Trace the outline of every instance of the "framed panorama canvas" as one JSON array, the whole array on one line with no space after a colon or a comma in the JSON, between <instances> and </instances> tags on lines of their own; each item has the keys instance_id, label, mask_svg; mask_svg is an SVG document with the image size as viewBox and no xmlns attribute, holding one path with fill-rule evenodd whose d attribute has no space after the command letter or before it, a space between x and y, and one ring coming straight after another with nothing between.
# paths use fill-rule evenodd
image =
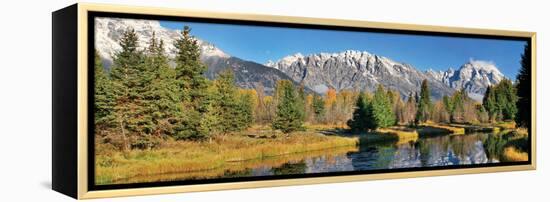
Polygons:
<instances>
[{"instance_id":1,"label":"framed panorama canvas","mask_svg":"<svg viewBox=\"0 0 550 202\"><path fill-rule=\"evenodd\" d=\"M183 10L88 4L76 4L53 13L53 189L76 198L90 198L321 183L535 169L535 33L528 32L462 28L297 17L203 12Z\"/></svg>"}]
</instances>

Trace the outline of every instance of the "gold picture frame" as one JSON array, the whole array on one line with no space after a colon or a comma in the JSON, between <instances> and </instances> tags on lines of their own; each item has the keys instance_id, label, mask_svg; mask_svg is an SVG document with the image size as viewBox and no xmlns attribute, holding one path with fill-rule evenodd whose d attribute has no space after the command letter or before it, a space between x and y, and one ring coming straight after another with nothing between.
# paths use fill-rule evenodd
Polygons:
<instances>
[{"instance_id":1,"label":"gold picture frame","mask_svg":"<svg viewBox=\"0 0 550 202\"><path fill-rule=\"evenodd\" d=\"M53 180L53 189L78 199L84 199L141 195L176 193L266 187L328 183L435 176L511 171L536 170L536 32L450 27L346 20L267 15L213 12L178 9L79 3L53 13L54 57L53 61L54 75L54 122L53 137L54 141ZM489 36L521 37L530 39L531 47L531 88L532 86L530 149L530 164L518 165L415 171L381 173L373 174L357 174L338 176L311 177L305 178L231 182L206 184L180 185L102 190L90 190L88 181L91 175L88 170L89 134L89 116L88 112L90 108L88 100L89 86L88 76L89 46L88 37L90 33L89 26L89 12L104 12L141 15L146 15L236 20L281 23L292 23L308 25L337 26L423 32L431 32L457 34L471 34ZM59 81L57 88L56 83L64 72L61 71L76 67L73 81ZM66 105L68 97L63 97L66 89L55 90L62 85L74 85L73 94L68 94L74 105ZM55 124L68 119L74 119L74 130L61 128L65 126ZM74 51L74 61L64 63L65 59L55 55ZM59 116L69 111L73 116L56 119L55 116ZM64 43L68 46L64 49L60 43ZM64 38L69 41L59 42ZM75 39L67 38L68 34ZM56 68L60 68L56 75Z\"/></svg>"}]
</instances>

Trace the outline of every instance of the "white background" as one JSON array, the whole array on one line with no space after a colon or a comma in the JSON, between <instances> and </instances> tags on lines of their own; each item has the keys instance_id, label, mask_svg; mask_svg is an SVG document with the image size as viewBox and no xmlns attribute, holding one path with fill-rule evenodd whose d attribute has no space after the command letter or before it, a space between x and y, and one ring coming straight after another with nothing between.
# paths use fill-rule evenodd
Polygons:
<instances>
[{"instance_id":1,"label":"white background","mask_svg":"<svg viewBox=\"0 0 550 202\"><path fill-rule=\"evenodd\" d=\"M180 194L103 199L101 201L275 201L333 201L350 199L369 201L532 201L548 200L550 173L548 156L550 145L548 136L549 107L550 97L546 88L550 87L550 79L543 79L549 75L548 62L550 27L548 23L550 6L544 5L545 1L520 0L495 2L476 0L433 1L417 0L392 1L388 0L364 1L333 0L327 1L271 0L267 1L253 0L216 1L212 0L183 0L127 1L93 1L95 2L233 12L362 20L467 27L534 31L538 32L538 81L538 129L538 170L532 171L405 179L256 189ZM53 1L30 1L17 0L2 2L0 16L0 127L0 201L69 201L70 198L50 190L51 182L51 12L74 3L74 1L57 0Z\"/></svg>"}]
</instances>

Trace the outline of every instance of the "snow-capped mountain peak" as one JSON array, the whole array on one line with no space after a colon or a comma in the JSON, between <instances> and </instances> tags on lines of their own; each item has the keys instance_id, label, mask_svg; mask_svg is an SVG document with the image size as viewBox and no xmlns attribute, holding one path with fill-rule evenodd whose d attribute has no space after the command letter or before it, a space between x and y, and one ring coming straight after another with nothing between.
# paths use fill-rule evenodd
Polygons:
<instances>
[{"instance_id":1,"label":"snow-capped mountain peak","mask_svg":"<svg viewBox=\"0 0 550 202\"><path fill-rule=\"evenodd\" d=\"M378 84L400 91L401 95L406 96L411 92L416 92L423 79L429 79L433 84L434 88L433 97L440 97L443 95L452 93L452 89L444 85L432 78L427 76L410 65L394 61L389 58L372 54L366 51L350 50L346 50L339 52L310 54L305 56L301 54L295 54L284 57L276 62L269 62L264 65L275 68L283 72L297 82L303 83L308 87L320 93L324 93L327 89L332 88L336 90L366 90L373 91Z\"/></svg>"},{"instance_id":2,"label":"snow-capped mountain peak","mask_svg":"<svg viewBox=\"0 0 550 202\"><path fill-rule=\"evenodd\" d=\"M497 67L496 67L495 63L491 61L487 61L470 59L469 62L464 65L464 68L471 68L475 69L479 71L484 71L488 73L492 73L494 72L500 74L501 74Z\"/></svg>"},{"instance_id":3,"label":"snow-capped mountain peak","mask_svg":"<svg viewBox=\"0 0 550 202\"><path fill-rule=\"evenodd\" d=\"M170 59L174 59L176 52L173 45L175 41L181 37L181 30L175 30L162 27L159 21L115 18L96 18L95 25L95 48L98 52L103 62L105 68L109 69L112 64L113 56L122 49L118 42L126 30L133 28L139 38L138 45L141 49L148 47L154 31L156 37L164 42L165 46L165 52ZM243 60L237 57L231 56L220 49L213 44L201 39L196 38L201 53L200 60L208 67L204 74L208 79L216 79L220 72L226 69L232 69L235 74L235 84L241 88L254 89L263 88L265 94L273 94L277 80L293 80L285 74L278 70L250 61ZM308 92L313 91L307 88L304 89ZM170 64L175 64L171 61Z\"/></svg>"},{"instance_id":4,"label":"snow-capped mountain peak","mask_svg":"<svg viewBox=\"0 0 550 202\"><path fill-rule=\"evenodd\" d=\"M482 98L485 91L488 86L496 84L505 78L505 77L499 70L495 63L490 61L478 60L471 59L456 70L450 68L446 71L441 71L427 70L426 73L431 76L452 88L456 90L459 90L463 88L467 91L472 98L479 100Z\"/></svg>"},{"instance_id":5,"label":"snow-capped mountain peak","mask_svg":"<svg viewBox=\"0 0 550 202\"><path fill-rule=\"evenodd\" d=\"M322 94L329 88L339 90L360 88L369 90L373 90L377 84L382 84L387 87L398 89L404 97L411 92L417 91L422 80L427 78L433 90L432 96L439 97L452 94L453 91L465 88L472 98L479 101L488 86L500 82L504 77L493 62L471 59L457 70L450 68L445 71L429 69L422 72L408 64L397 62L389 58L364 51L346 50L341 52L312 54L305 56L299 53L284 57L276 62L270 61L264 65L280 70L298 82L302 82Z\"/></svg>"},{"instance_id":6,"label":"snow-capped mountain peak","mask_svg":"<svg viewBox=\"0 0 550 202\"><path fill-rule=\"evenodd\" d=\"M383 56L372 54L366 51L352 50L345 50L338 52L324 52L305 55L301 53L297 53L283 57L275 62L269 61L264 65L242 60L231 56L207 41L197 39L201 54L201 60L209 66L206 76L213 79L221 69L232 68L239 74L237 83L241 86L247 88L253 88L261 83L266 91L272 91L277 79L288 79L298 83L303 83L306 87L319 93L323 93L330 88L338 90L366 90L373 91L377 85L381 84L388 88L398 90L404 98L412 92L417 92L423 79L429 80L433 98L440 98L464 87L472 98L480 100L485 91L487 86L496 84L505 78L494 62L471 59L457 69L450 68L445 71L429 69L425 71L420 71L411 65L393 60ZM165 51L169 58L175 58L175 49L172 44L181 36L180 30L175 30L162 27L160 21L110 18L96 18L95 25L95 47L106 66L110 66L114 54L121 50L118 42L124 32L131 27L135 30L139 39L138 43L140 48L146 48L149 44L153 33L166 44Z\"/></svg>"},{"instance_id":7,"label":"snow-capped mountain peak","mask_svg":"<svg viewBox=\"0 0 550 202\"><path fill-rule=\"evenodd\" d=\"M159 21L116 18L95 18L95 48L106 65L109 66L112 62L112 56L117 52L121 50L121 48L118 42L120 38L127 29L131 28L137 33L139 41L138 40L139 47L144 48L148 46L154 32L155 37L163 41L165 45L165 52L169 58L175 58L175 49L172 44L179 38L181 37L181 30L175 30L162 27ZM201 51L201 57L208 57L215 56L225 58L231 57L212 44L197 38L197 43Z\"/></svg>"}]
</instances>

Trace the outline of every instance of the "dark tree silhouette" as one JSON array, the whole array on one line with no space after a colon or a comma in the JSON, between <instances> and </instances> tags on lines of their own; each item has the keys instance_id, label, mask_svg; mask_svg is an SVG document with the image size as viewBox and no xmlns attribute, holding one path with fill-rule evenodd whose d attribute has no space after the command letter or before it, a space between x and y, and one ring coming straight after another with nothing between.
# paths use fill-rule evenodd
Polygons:
<instances>
[{"instance_id":1,"label":"dark tree silhouette","mask_svg":"<svg viewBox=\"0 0 550 202\"><path fill-rule=\"evenodd\" d=\"M516 80L517 84L516 84L518 100L516 106L522 110L517 110L517 114L515 120L518 125L524 127L530 128L531 124L531 90L532 92L531 85L531 44L527 43L524 48L524 52L521 57L521 68L517 76Z\"/></svg>"}]
</instances>

